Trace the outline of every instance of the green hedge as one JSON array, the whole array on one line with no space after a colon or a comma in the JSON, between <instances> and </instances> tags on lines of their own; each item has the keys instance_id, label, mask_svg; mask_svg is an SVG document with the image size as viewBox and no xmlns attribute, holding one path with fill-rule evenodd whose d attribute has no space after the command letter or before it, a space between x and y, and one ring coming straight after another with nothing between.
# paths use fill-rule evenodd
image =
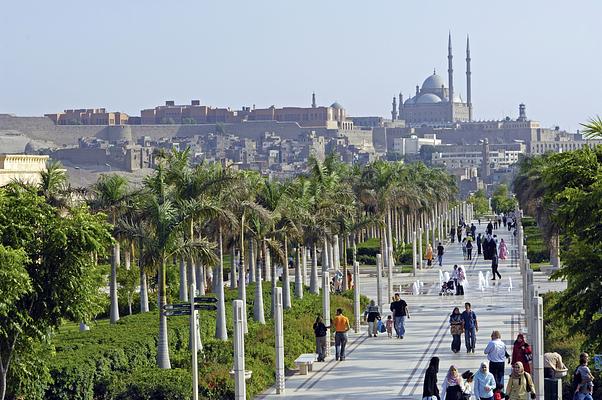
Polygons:
<instances>
[{"instance_id":1,"label":"green hedge","mask_svg":"<svg viewBox=\"0 0 602 400\"><path fill-rule=\"evenodd\" d=\"M381 253L380 242L380 238L371 238L357 245L357 259L361 264L372 265L376 265L376 258L377 254ZM396 263L404 265L412 265L412 251L411 246L405 246L397 244L394 254ZM347 249L347 259L348 263L352 263L353 254L353 250L350 248Z\"/></svg>"},{"instance_id":2,"label":"green hedge","mask_svg":"<svg viewBox=\"0 0 602 400\"><path fill-rule=\"evenodd\" d=\"M103 399L189 399L191 395L190 354L188 350L188 317L170 317L168 321L169 348L173 370L160 370L155 366L158 325L158 313L154 312L123 317L116 325L103 324L95 326L88 332L79 332L71 325L53 338L56 349L55 355L48 355L53 381L46 389L44 399L80 399L84 400ZM204 348L203 357L199 357L199 392L203 399L219 399L232 398L234 393L233 379L228 375L233 363L232 344L231 340L223 342L214 339L215 325L215 312L202 312L201 317L201 335ZM252 308L254 285L248 285L249 332L246 338L246 368L253 371L252 377L247 383L247 391L250 398L274 384L274 365L275 361L273 321L268 318L266 325L259 325L252 320ZM313 352L315 347L312 326L316 314L321 312L322 298L305 292L304 299L293 299L293 308L284 312L285 356L285 367L294 368L294 360L300 353ZM352 292L348 291L342 295L332 295L331 300L331 312L340 307L353 321L352 302ZM227 322L230 339L232 334L232 311L231 300L236 298L238 292L227 290ZM268 317L270 308L269 282L264 289L264 305ZM367 305L367 299L362 297L363 306Z\"/></svg>"}]
</instances>

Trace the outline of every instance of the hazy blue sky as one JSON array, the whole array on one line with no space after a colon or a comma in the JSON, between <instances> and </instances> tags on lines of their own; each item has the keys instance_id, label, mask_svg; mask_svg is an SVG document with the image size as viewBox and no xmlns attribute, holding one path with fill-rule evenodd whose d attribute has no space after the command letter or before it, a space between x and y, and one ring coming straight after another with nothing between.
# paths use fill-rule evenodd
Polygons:
<instances>
[{"instance_id":1,"label":"hazy blue sky","mask_svg":"<svg viewBox=\"0 0 602 400\"><path fill-rule=\"evenodd\" d=\"M401 91L407 96L435 69L446 76L447 31L453 32L455 86L465 99L465 38L470 33L475 117L482 120L516 115L519 102L525 102L529 118L575 130L580 122L602 112L602 36L600 28L602 0L573 1L547 0L462 1L438 0L352 1L348 0L194 1L23 1L4 1L0 15L0 111L32 116L75 107L103 107L139 116L139 111L172 100L182 104L198 98L204 104L237 108L244 105L310 105L312 91L316 91L318 103L326 106L336 100L346 108L349 115L389 115L393 95Z\"/></svg>"}]
</instances>

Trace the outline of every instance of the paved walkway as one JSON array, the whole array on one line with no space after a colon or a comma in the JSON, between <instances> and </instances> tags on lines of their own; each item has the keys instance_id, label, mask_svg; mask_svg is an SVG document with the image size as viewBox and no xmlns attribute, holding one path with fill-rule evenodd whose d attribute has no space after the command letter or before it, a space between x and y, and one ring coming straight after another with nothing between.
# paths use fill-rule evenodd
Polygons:
<instances>
[{"instance_id":1,"label":"paved walkway","mask_svg":"<svg viewBox=\"0 0 602 400\"><path fill-rule=\"evenodd\" d=\"M406 323L406 335L403 339L389 338L383 333L376 338L368 337L364 324L360 333L350 333L346 361L335 362L332 358L326 362L314 364L314 371L306 375L294 374L286 379L285 398L322 399L326 396L330 399L420 399L425 371L432 356L438 356L440 360L439 385L443 382L448 367L453 364L462 372L468 369L475 372L486 358L483 352L493 329L499 330L504 341L510 348L517 334L523 327L522 317L521 280L516 261L517 255L515 241L506 229L498 229L493 232L507 243L510 254L509 259L500 262L501 281L489 281L491 285L482 291L478 290L478 274L490 271L490 261L484 261L480 255L471 261L463 261L461 246L457 243L447 243L442 269L450 273L454 264L465 265L469 286L465 288L465 296L439 296L439 268L419 272L416 277L398 274L393 279L394 284L409 284L418 279L424 282L424 293L417 296L408 295L402 296L408 302L411 318ZM463 339L461 353L452 354L448 318L454 306L458 306L462 310L465 301L471 302L479 322L475 354L466 354ZM376 278L362 273L360 291L372 299L376 299ZM257 398L264 399L280 397L273 388ZM387 296L386 277L382 281L383 299ZM477 232L485 232L485 224L478 226ZM507 364L506 376L511 372ZM512 281L513 289L509 284L509 277ZM388 313L388 304L385 309Z\"/></svg>"}]
</instances>

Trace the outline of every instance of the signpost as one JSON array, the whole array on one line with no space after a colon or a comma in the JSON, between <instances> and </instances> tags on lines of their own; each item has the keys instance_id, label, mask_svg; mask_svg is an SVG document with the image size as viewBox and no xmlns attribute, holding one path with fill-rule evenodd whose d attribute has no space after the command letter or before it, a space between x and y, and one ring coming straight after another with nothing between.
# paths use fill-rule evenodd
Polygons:
<instances>
[{"instance_id":1,"label":"signpost","mask_svg":"<svg viewBox=\"0 0 602 400\"><path fill-rule=\"evenodd\" d=\"M195 297L196 288L194 283L190 284L190 303L184 303L168 304L164 305L161 311L165 316L182 316L186 315L190 317L190 338L192 358L192 380L193 400L198 400L198 370L197 353L199 349L199 339L196 334L197 328L196 311L203 310L216 311L218 306L213 303L217 303L218 299L213 297Z\"/></svg>"}]
</instances>

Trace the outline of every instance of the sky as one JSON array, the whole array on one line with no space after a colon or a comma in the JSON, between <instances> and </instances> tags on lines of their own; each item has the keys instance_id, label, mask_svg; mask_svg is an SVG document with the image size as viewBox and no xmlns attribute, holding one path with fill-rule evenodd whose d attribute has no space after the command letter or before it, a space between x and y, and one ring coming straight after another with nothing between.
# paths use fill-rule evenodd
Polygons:
<instances>
[{"instance_id":1,"label":"sky","mask_svg":"<svg viewBox=\"0 0 602 400\"><path fill-rule=\"evenodd\" d=\"M600 0L509 0L499 1L469 0L373 0L281 0L233 1L182 0L168 1L143 0L67 1L5 1L0 11L0 113L13 113L20 116L37 116L66 109L101 107L134 115L172 99L182 105L199 98L202 104L237 109L243 106L310 106L313 91L320 106L339 101L351 116L390 116L392 97L401 91L407 99L434 69L447 80L447 36L451 31L454 56L454 88L465 100L465 36L470 35L472 66L472 97L475 119L517 118L519 103L526 103L528 116L548 127L557 126L571 130L602 112L602 38L599 27L602 4Z\"/></svg>"}]
</instances>

